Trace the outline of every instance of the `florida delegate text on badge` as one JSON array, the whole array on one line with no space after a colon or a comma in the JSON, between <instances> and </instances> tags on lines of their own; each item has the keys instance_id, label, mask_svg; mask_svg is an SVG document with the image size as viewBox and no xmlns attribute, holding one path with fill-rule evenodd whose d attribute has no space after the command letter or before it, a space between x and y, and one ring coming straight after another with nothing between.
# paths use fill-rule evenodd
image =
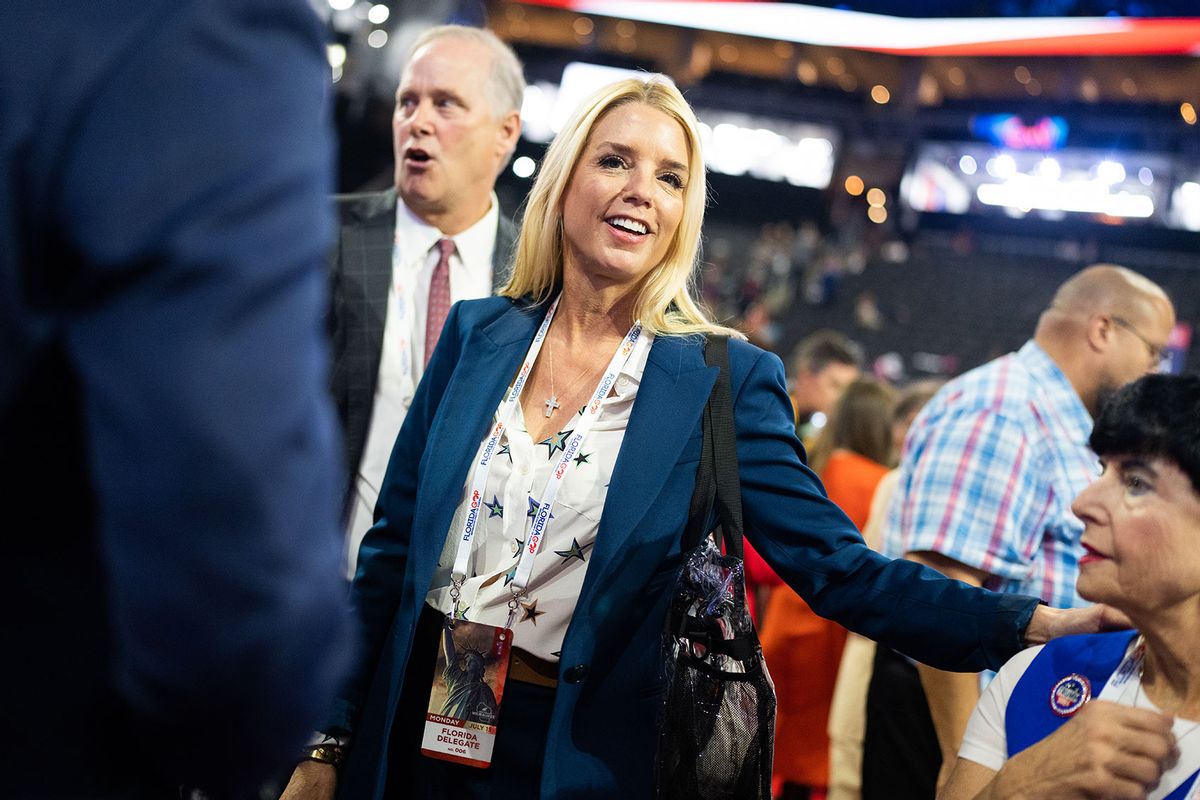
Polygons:
<instances>
[{"instance_id":1,"label":"florida delegate text on badge","mask_svg":"<svg viewBox=\"0 0 1200 800\"><path fill-rule=\"evenodd\" d=\"M508 669L512 635L509 629L447 618L442 623L442 642L435 667L421 750L423 755L479 768L487 768L491 762L499 716L499 711Z\"/></svg>"}]
</instances>

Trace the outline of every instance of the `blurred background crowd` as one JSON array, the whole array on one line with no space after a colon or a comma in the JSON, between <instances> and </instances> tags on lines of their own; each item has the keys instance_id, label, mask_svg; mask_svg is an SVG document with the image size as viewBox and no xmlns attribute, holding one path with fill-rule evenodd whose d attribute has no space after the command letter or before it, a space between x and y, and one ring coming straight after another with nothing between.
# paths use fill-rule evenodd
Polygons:
<instances>
[{"instance_id":1,"label":"blurred background crowd","mask_svg":"<svg viewBox=\"0 0 1200 800\"><path fill-rule=\"evenodd\" d=\"M410 41L424 26L449 20L489 26L521 56L529 84L523 108L523 134L512 163L495 187L503 208L518 208L556 125L587 90L628 70L662 71L677 81L705 124L712 195L705 228L703 294L719 318L734 321L758 343L789 359L800 339L821 328L838 330L862 344L867 371L890 382L955 375L1021 344L1055 287L1081 267L1094 262L1121 263L1155 280L1173 296L1179 322L1170 345L1173 370L1184 370L1200 305L1194 282L1200 266L1200 140L1195 125L1200 66L1193 54L1200 26L1183 0L976 0L712 4L599 3L581 1L381 3L334 0L320 4L333 32L329 52L337 97L342 192L385 187L391 182L390 124L396 78Z\"/></svg>"}]
</instances>

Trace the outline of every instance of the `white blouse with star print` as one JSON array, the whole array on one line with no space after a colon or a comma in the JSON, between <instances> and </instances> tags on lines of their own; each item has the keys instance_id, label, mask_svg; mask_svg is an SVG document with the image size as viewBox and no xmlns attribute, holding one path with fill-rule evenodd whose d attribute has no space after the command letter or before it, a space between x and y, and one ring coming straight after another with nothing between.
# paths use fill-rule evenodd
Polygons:
<instances>
[{"instance_id":1,"label":"white blouse with star print","mask_svg":"<svg viewBox=\"0 0 1200 800\"><path fill-rule=\"evenodd\" d=\"M542 659L556 661L583 583L612 474L654 336L643 333L565 477L554 504L548 532L538 552L526 593L514 618L514 646ZM483 535L475 535L469 577L462 586L459 604L461 618L501 627L508 621L511 593L509 587L542 492L580 413L567 416L564 408L556 415L562 419L560 432L536 444L528 434L519 402L489 470L481 513ZM445 615L454 610L449 594L458 536L448 535L425 601ZM460 531L469 506L465 488L449 531ZM482 456L483 440L474 463Z\"/></svg>"}]
</instances>

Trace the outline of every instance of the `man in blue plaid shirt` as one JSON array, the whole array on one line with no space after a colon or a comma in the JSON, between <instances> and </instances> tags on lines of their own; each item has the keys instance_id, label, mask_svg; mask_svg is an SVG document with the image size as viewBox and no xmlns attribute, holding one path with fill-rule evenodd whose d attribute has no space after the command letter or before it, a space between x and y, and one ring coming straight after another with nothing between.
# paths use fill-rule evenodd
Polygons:
<instances>
[{"instance_id":1,"label":"man in blue plaid shirt","mask_svg":"<svg viewBox=\"0 0 1200 800\"><path fill-rule=\"evenodd\" d=\"M1070 510L1071 500L1098 475L1098 461L1087 445L1093 416L1106 397L1124 384L1157 369L1175 319L1172 303L1161 288L1136 272L1110 265L1095 265L1065 281L1039 319L1034 337L1018 350L964 374L943 387L914 421L905 443L897 489L891 499L885 526L885 553L930 565L953 578L999 591L1034 595L1059 608L1084 605L1074 589L1082 525ZM862 797L933 797L941 763L952 764L968 718L979 696L979 677L918 667L882 647L869 693Z\"/></svg>"}]
</instances>

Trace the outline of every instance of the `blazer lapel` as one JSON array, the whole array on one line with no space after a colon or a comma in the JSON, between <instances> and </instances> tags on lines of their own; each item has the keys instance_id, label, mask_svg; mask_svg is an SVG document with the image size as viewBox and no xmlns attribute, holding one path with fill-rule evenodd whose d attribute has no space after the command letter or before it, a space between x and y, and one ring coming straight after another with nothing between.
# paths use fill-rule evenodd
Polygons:
<instances>
[{"instance_id":1,"label":"blazer lapel","mask_svg":"<svg viewBox=\"0 0 1200 800\"><path fill-rule=\"evenodd\" d=\"M458 363L444 393L426 443L429 468L420 485L416 515L429 524L415 526L427 532L423 539L432 546L417 549L417 575L431 574L470 472L481 439L488 428L505 389L520 366L535 332L544 315L541 309L515 305L491 323L470 333L461 350Z\"/></svg>"},{"instance_id":2,"label":"blazer lapel","mask_svg":"<svg viewBox=\"0 0 1200 800\"><path fill-rule=\"evenodd\" d=\"M685 444L695 430L716 378L717 370L704 364L702 348L692 339L665 336L655 338L610 483L598 533L592 564L588 571L576 613L590 607L589 597L600 581L609 582L604 572L620 563L619 556L627 540L660 494L668 475L679 459Z\"/></svg>"}]
</instances>

